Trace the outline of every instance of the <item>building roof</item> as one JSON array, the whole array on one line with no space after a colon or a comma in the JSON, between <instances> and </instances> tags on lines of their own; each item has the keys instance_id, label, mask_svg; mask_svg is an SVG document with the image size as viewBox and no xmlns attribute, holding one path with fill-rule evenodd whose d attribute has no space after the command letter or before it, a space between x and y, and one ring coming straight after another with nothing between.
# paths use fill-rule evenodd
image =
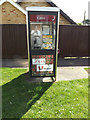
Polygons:
<instances>
[{"instance_id":1,"label":"building roof","mask_svg":"<svg viewBox=\"0 0 90 120\"><path fill-rule=\"evenodd\" d=\"M76 24L69 16L60 9L60 14L65 18L72 24ZM51 1L52 0L45 0L47 3L53 7L57 7L58 6Z\"/></svg>"},{"instance_id":2,"label":"building roof","mask_svg":"<svg viewBox=\"0 0 90 120\"><path fill-rule=\"evenodd\" d=\"M23 13L26 15L26 11L19 5L13 1L11 0L0 0L0 5L1 5L5 2L9 2L10 3L18 9ZM69 16L60 9L60 14L72 24L76 24ZM57 7L56 3L55 5L51 0L45 0L49 5L53 7ZM22 1L23 0L18 0L18 2L18 3ZM16 1L17 1L17 0L16 0Z\"/></svg>"}]
</instances>

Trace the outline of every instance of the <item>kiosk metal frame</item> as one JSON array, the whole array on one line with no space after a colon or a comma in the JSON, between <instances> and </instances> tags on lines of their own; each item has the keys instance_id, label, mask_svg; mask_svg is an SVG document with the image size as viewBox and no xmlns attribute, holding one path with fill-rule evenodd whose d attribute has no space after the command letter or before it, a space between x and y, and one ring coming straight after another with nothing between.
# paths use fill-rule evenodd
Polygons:
<instances>
[{"instance_id":1,"label":"kiosk metal frame","mask_svg":"<svg viewBox=\"0 0 90 120\"><path fill-rule=\"evenodd\" d=\"M29 69L30 77L51 77L52 79L55 78L54 80L56 81L57 64L57 60L58 46L58 39L59 27L59 23L60 9L56 7L27 7L26 9L27 13L26 11L27 28L27 37L28 51L28 55ZM55 21L55 26L54 24L55 30L55 48L53 49L39 49L39 44L41 44L41 41L37 46L37 47L32 48L33 44L32 46L33 43L31 43L32 36L31 33L31 29L32 29L31 26L32 22L34 24L36 24L31 21L35 21L36 17L40 20L38 20L38 25L40 21L40 25L41 23L45 28L42 27L42 29L46 29L44 31L47 33L51 31L49 30L48 30L50 25L47 24L45 24L46 23L48 22L46 21L50 21L50 24L51 24L51 17L55 16L56 16ZM50 74L48 73L47 75L46 71L40 70L42 71L36 72L38 73L34 75L33 73L33 69L36 69L35 67L37 66L40 67L44 67L45 70L47 65L48 69L53 69L51 73ZM35 59L38 60L39 64L41 64L41 61L44 65L45 63L43 62L47 61L44 59L51 56L52 56L53 62L54 60L53 64L45 65L41 66L37 64L37 65L32 65L36 63ZM50 35L43 35L43 37L48 37L47 36L50 38L51 37L52 39L52 36ZM38 36L35 36L37 39L39 42L38 37ZM38 57L39 57L40 55L41 59L37 58ZM52 33L53 31L53 25L52 27ZM36 42L34 42L34 45L36 45ZM45 57L46 55L46 58L43 59L43 57ZM51 44L48 45L51 47ZM33 30L32 31L32 33L34 33ZM42 22L43 21L44 21L44 24ZM31 57L34 56L35 58ZM46 40L48 38L44 39ZM46 44L45 42L44 46ZM42 20L40 19L44 19ZM32 67L34 66L34 68ZM42 38L41 39L42 41Z\"/></svg>"}]
</instances>

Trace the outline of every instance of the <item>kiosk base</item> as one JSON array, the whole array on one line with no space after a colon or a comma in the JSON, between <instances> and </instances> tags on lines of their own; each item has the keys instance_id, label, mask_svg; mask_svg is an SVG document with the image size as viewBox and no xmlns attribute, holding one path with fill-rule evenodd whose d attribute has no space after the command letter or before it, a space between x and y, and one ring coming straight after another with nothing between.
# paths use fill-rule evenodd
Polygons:
<instances>
[{"instance_id":1,"label":"kiosk base","mask_svg":"<svg viewBox=\"0 0 90 120\"><path fill-rule=\"evenodd\" d=\"M57 80L53 77L29 77L28 81L33 83L46 82L55 82Z\"/></svg>"},{"instance_id":2,"label":"kiosk base","mask_svg":"<svg viewBox=\"0 0 90 120\"><path fill-rule=\"evenodd\" d=\"M55 77L51 77L53 82L56 82L56 78Z\"/></svg>"}]
</instances>

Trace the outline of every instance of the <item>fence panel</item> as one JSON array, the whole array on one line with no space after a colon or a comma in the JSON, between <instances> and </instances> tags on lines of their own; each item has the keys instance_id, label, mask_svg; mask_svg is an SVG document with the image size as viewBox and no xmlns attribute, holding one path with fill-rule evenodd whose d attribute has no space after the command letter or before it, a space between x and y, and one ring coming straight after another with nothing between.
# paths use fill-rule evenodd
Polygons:
<instances>
[{"instance_id":1,"label":"fence panel","mask_svg":"<svg viewBox=\"0 0 90 120\"><path fill-rule=\"evenodd\" d=\"M89 53L90 49L89 44L90 42L89 43L90 36L89 34L90 30L90 26L80 26L64 25L60 25L59 36L59 47L60 51L59 56L62 57L81 57L90 56L90 51ZM4 25L0 25L0 30L2 26L2 58L27 58L28 53L27 52L27 44L26 25L24 24L2 24Z\"/></svg>"},{"instance_id":2,"label":"fence panel","mask_svg":"<svg viewBox=\"0 0 90 120\"><path fill-rule=\"evenodd\" d=\"M26 30L26 25L24 24L19 24L21 25L17 24L15 24L11 25L13 24L7 25L9 24L6 24L2 25L2 58L27 58L27 45ZM1 24L0 26L1 28Z\"/></svg>"},{"instance_id":3,"label":"fence panel","mask_svg":"<svg viewBox=\"0 0 90 120\"><path fill-rule=\"evenodd\" d=\"M90 29L90 27L86 26L76 26L64 25L60 25L59 36L59 46L60 52L59 56L64 57L81 57L90 56L89 52L90 50L88 42L88 29Z\"/></svg>"}]
</instances>

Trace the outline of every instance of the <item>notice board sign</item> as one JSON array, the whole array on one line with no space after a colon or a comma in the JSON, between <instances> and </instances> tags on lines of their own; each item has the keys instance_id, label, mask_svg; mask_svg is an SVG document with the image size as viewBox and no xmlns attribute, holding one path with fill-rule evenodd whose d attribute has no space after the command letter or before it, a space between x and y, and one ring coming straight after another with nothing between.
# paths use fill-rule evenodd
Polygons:
<instances>
[{"instance_id":1,"label":"notice board sign","mask_svg":"<svg viewBox=\"0 0 90 120\"><path fill-rule=\"evenodd\" d=\"M35 76L39 75L40 76L44 75L45 76L53 76L54 74L54 56L52 55L32 55L32 75Z\"/></svg>"}]
</instances>

